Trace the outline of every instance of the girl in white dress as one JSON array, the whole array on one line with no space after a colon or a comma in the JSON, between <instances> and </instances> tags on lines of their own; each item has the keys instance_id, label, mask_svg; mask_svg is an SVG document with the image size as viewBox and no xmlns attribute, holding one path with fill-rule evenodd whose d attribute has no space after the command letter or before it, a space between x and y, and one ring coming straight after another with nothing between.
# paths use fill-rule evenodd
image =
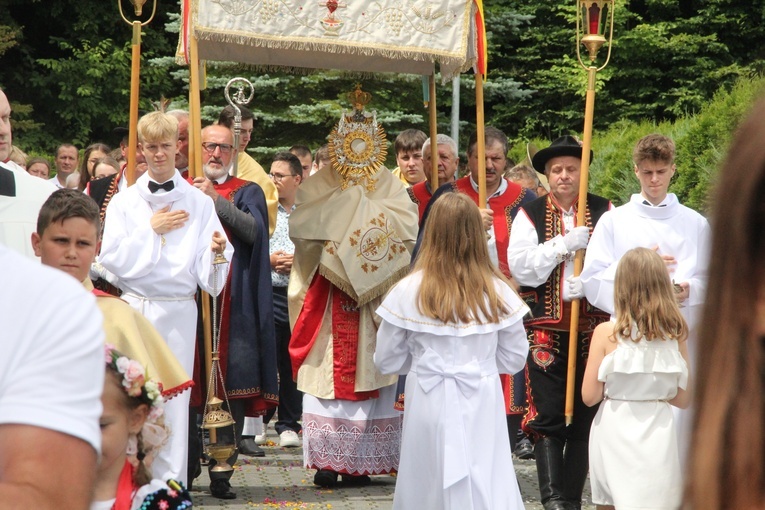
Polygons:
<instances>
[{"instance_id":1,"label":"girl in white dress","mask_svg":"<svg viewBox=\"0 0 765 510\"><path fill-rule=\"evenodd\" d=\"M601 509L675 509L679 506L683 489L676 429L671 405L684 409L690 404L688 358L686 341L688 328L680 312L667 268L661 257L653 249L635 248L624 254L617 267L614 287L615 321L600 324L594 331L582 388L583 402L590 406L601 404L591 426L589 447L592 500Z\"/></svg>"},{"instance_id":2,"label":"girl in white dress","mask_svg":"<svg viewBox=\"0 0 765 510\"><path fill-rule=\"evenodd\" d=\"M515 373L523 369L529 347L521 318L529 310L490 261L480 211L469 198L459 193L447 193L437 200L431 210L420 251L412 272L391 290L377 311L381 318L374 361L380 372L388 374L406 374L406 411L404 415L400 462L394 498L394 509L485 510L522 509L523 505L513 468L499 373Z\"/></svg>"},{"instance_id":3,"label":"girl in white dress","mask_svg":"<svg viewBox=\"0 0 765 510\"><path fill-rule=\"evenodd\" d=\"M193 507L190 496L180 483L173 480L163 481L151 479L149 468L150 461L167 440L167 431L163 422L161 385L148 378L144 368L138 361L128 358L107 344L105 348L106 374L102 398L103 410L100 422L102 434L102 454L95 485L93 501L89 510L180 510Z\"/></svg>"}]
</instances>

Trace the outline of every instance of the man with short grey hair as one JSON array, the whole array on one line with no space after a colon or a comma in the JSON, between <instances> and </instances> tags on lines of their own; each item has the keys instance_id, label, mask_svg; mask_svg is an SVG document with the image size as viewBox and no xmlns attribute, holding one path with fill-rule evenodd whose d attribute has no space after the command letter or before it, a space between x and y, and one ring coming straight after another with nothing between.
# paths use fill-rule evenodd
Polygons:
<instances>
[{"instance_id":1,"label":"man with short grey hair","mask_svg":"<svg viewBox=\"0 0 765 510\"><path fill-rule=\"evenodd\" d=\"M448 183L454 182L459 165L459 159L457 151L457 144L452 138L444 134L438 134L436 138L438 158L438 187ZM411 199L418 207L419 220L421 221L425 210L435 190L432 190L429 182L432 168L431 140L429 138L425 140L422 149L424 170L427 178L423 181L412 186L407 191Z\"/></svg>"},{"instance_id":2,"label":"man with short grey hair","mask_svg":"<svg viewBox=\"0 0 765 510\"><path fill-rule=\"evenodd\" d=\"M218 430L218 440L238 445L238 450L228 461L231 466L236 461L238 452L248 455L261 456L265 454L250 440L241 439L245 416L256 417L276 406L278 399L276 344L273 320L273 300L268 245L268 214L264 193L258 184L230 176L229 172L235 152L232 130L222 125L210 125L201 131L201 146L204 177L196 177L192 184L213 199L216 212L228 235L234 251L224 292L218 297L218 310L221 310L220 368L225 381L227 403L235 422L235 439L229 427ZM209 469L211 495L220 499L232 499L237 496L231 489L230 479L232 472L219 472L214 469L215 461L211 459ZM198 452L192 450L199 447L194 442L194 435L190 433L189 456L189 479L197 474ZM203 388L207 376L198 382ZM202 357L203 349L197 349L198 356ZM198 332L197 339L204 337Z\"/></svg>"}]
</instances>

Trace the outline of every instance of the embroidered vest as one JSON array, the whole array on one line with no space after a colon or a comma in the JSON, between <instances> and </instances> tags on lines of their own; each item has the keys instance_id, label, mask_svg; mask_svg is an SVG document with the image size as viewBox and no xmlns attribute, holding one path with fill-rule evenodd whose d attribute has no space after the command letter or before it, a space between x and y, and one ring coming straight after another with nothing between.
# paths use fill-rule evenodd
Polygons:
<instances>
[{"instance_id":1,"label":"embroidered vest","mask_svg":"<svg viewBox=\"0 0 765 510\"><path fill-rule=\"evenodd\" d=\"M521 286L520 295L532 311L524 323L528 325L546 324L551 325L560 323L563 315L563 296L562 292L563 278L563 264L559 264L552 272L546 282L536 288ZM563 221L561 212L549 195L522 206L535 228L540 243L546 242L563 233ZM602 197L588 193L587 198L587 209L585 213L585 225L589 228L591 233L601 216L608 210L609 201ZM580 299L580 319L587 319L592 327L603 321L608 320L609 314L593 306L585 299Z\"/></svg>"},{"instance_id":2,"label":"embroidered vest","mask_svg":"<svg viewBox=\"0 0 765 510\"><path fill-rule=\"evenodd\" d=\"M423 215L429 201L432 196L432 194L426 185L426 180L407 188L407 192L412 202L418 206L418 219L421 224Z\"/></svg>"},{"instance_id":3,"label":"embroidered vest","mask_svg":"<svg viewBox=\"0 0 765 510\"><path fill-rule=\"evenodd\" d=\"M506 277L511 277L507 260L507 253L512 222L520 208L522 204L531 202L531 197L525 189L514 183L508 181L508 187L502 195L493 197L487 199L487 207L493 211L493 224L500 270ZM470 182L470 177L466 176L452 183L454 189L469 196L478 205L478 194L473 188Z\"/></svg>"}]
</instances>

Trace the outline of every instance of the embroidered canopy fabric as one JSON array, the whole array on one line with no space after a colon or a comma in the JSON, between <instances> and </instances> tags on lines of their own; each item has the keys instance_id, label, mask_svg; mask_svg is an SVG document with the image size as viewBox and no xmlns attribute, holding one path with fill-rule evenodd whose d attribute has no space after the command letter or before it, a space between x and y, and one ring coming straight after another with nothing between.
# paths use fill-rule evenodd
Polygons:
<instances>
[{"instance_id":1,"label":"embroidered canopy fabric","mask_svg":"<svg viewBox=\"0 0 765 510\"><path fill-rule=\"evenodd\" d=\"M247 0L185 0L184 5L184 28L181 32L178 58L184 59L187 38L191 27L198 40L199 58L203 60L231 61L260 66L299 69L336 69L361 72L385 72L432 74L436 61L440 66L442 77L447 78L471 67L475 61L475 24L473 0Z\"/></svg>"}]
</instances>

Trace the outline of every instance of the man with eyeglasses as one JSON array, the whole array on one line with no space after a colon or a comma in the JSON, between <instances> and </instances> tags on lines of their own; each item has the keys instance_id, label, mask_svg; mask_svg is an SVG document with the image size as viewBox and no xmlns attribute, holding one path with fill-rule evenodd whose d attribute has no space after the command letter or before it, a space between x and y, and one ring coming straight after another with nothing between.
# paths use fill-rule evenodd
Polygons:
<instances>
[{"instance_id":1,"label":"man with eyeglasses","mask_svg":"<svg viewBox=\"0 0 765 510\"><path fill-rule=\"evenodd\" d=\"M271 275L268 250L268 216L264 193L258 184L228 175L234 154L232 131L221 125L210 125L201 131L202 160L204 177L195 177L192 184L212 199L218 216L235 250L233 259L228 260L230 268L224 292L219 296L217 309L221 311L220 366L225 382L229 409L235 421L236 437L232 437L231 428L219 428L217 440L238 445L238 451L227 461L232 465L236 461L238 452L248 455L263 456L264 452L249 439L242 439L245 416L256 417L277 405L278 395L276 347L274 332ZM208 467L211 495L221 499L233 499L237 496L231 489L230 479L232 472L218 472L212 468L217 464L212 459ZM189 479L199 474L199 446L193 429L190 434ZM204 389L207 371L203 370L198 385ZM200 399L193 403L202 408L205 392L198 392ZM196 353L202 359L204 350L200 345ZM194 428L196 421L193 416L190 425ZM200 341L203 337L200 331L197 336Z\"/></svg>"},{"instance_id":2,"label":"man with eyeglasses","mask_svg":"<svg viewBox=\"0 0 765 510\"><path fill-rule=\"evenodd\" d=\"M704 301L708 276L707 272L710 229L708 222L701 214L679 203L675 194L667 192L675 172L675 144L671 138L659 134L650 134L639 140L633 151L634 172L641 186L640 193L632 195L629 202L603 215L592 234L585 257L581 278L585 295L589 302L610 314L614 314L614 278L617 264L625 252L636 247L653 248L664 260L671 278L675 285L676 297L681 311L689 326L688 349L693 360L697 320ZM674 407L679 438L688 437L692 410L679 410ZM680 461L684 461L687 439L680 444Z\"/></svg>"},{"instance_id":3,"label":"man with eyeglasses","mask_svg":"<svg viewBox=\"0 0 765 510\"><path fill-rule=\"evenodd\" d=\"M246 147L251 139L254 123L254 114L244 106L240 106L241 120L240 137L237 158L237 178L257 183L265 194L268 211L269 236L273 233L276 223L276 218L278 195L276 188L269 178L261 165L246 153ZM230 105L223 108L217 123L233 130L236 111Z\"/></svg>"},{"instance_id":4,"label":"man with eyeglasses","mask_svg":"<svg viewBox=\"0 0 765 510\"><path fill-rule=\"evenodd\" d=\"M297 155L287 152L279 152L274 156L269 175L274 182L279 193L279 203L276 229L270 240L269 247L274 306L274 321L277 343L277 359L279 375L279 395L278 418L274 426L279 438L279 446L292 448L302 446L302 441L298 434L301 430L300 422L302 415L302 395L293 379L289 347L291 332L288 310L287 291L295 248L289 236L289 216L294 211L297 192L302 180L305 169ZM266 414L264 421L267 425L273 416L275 409Z\"/></svg>"}]
</instances>

